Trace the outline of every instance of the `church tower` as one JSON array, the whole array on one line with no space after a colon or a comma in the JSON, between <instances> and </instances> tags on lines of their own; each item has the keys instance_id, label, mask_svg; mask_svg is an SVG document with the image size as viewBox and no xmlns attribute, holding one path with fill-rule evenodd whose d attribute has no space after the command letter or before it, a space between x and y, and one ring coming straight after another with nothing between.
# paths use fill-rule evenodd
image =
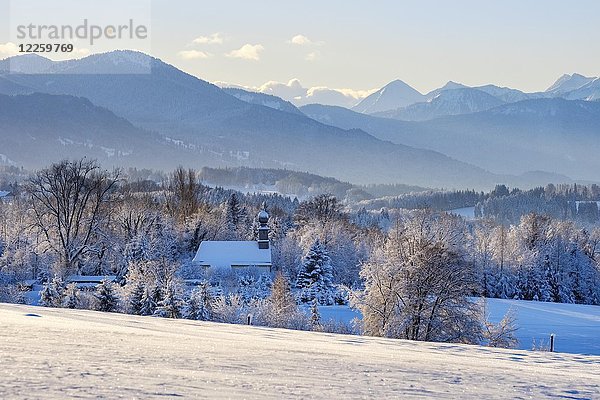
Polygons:
<instances>
[{"instance_id":1,"label":"church tower","mask_svg":"<svg viewBox=\"0 0 600 400\"><path fill-rule=\"evenodd\" d=\"M269 234L269 229L268 224L269 216L263 205L263 209L259 212L258 217L259 226L258 231L258 245L259 249L270 249Z\"/></svg>"}]
</instances>

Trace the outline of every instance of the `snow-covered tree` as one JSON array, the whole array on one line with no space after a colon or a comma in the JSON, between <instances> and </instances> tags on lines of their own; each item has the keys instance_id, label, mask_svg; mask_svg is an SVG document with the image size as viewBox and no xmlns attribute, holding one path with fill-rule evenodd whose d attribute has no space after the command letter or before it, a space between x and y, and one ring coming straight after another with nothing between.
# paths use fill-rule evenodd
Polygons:
<instances>
[{"instance_id":1,"label":"snow-covered tree","mask_svg":"<svg viewBox=\"0 0 600 400\"><path fill-rule=\"evenodd\" d=\"M40 305L47 307L61 307L63 302L64 294L64 284L62 280L58 276L54 276L54 278L50 281L45 283L40 294Z\"/></svg>"},{"instance_id":2,"label":"snow-covered tree","mask_svg":"<svg viewBox=\"0 0 600 400\"><path fill-rule=\"evenodd\" d=\"M66 288L64 292L63 307L68 308L74 309L79 307L81 302L80 297L80 292L75 283L71 283L66 286Z\"/></svg>"},{"instance_id":3,"label":"snow-covered tree","mask_svg":"<svg viewBox=\"0 0 600 400\"><path fill-rule=\"evenodd\" d=\"M108 197L115 187L119 177L118 172L110 173L101 169L96 161L92 160L81 159L74 161L65 160L54 164L48 168L39 171L28 181L27 190L31 197L36 224L44 238L49 250L58 255L63 271L70 273L76 272L81 273L81 267L80 260L88 253L95 251L93 240L101 229L101 224L105 215L111 212L111 207L104 207Z\"/></svg>"},{"instance_id":4,"label":"snow-covered tree","mask_svg":"<svg viewBox=\"0 0 600 400\"><path fill-rule=\"evenodd\" d=\"M312 327L313 325L313 330L318 329L321 327L321 318L318 307L318 303L317 299L314 299L311 308L311 313L310 320Z\"/></svg>"},{"instance_id":5,"label":"snow-covered tree","mask_svg":"<svg viewBox=\"0 0 600 400\"><path fill-rule=\"evenodd\" d=\"M140 315L148 316L149 315L153 315L156 309L156 304L155 297L156 287L152 288L146 285L144 289L143 295L141 301Z\"/></svg>"},{"instance_id":6,"label":"snow-covered tree","mask_svg":"<svg viewBox=\"0 0 600 400\"><path fill-rule=\"evenodd\" d=\"M478 343L481 339L480 310L468 298L477 288L477 277L471 263L466 260L464 252L465 228L463 223L451 216L424 211L417 211L391 231L385 241L375 252L370 261L364 264L361 273L365 283L365 290L353 298L354 304L362 311L365 334L416 340Z\"/></svg>"},{"instance_id":7,"label":"snow-covered tree","mask_svg":"<svg viewBox=\"0 0 600 400\"><path fill-rule=\"evenodd\" d=\"M184 303L181 297L182 291L180 284L176 279L169 279L163 289L163 298L158 303L154 315L165 318L180 318L182 314L182 310Z\"/></svg>"},{"instance_id":8,"label":"snow-covered tree","mask_svg":"<svg viewBox=\"0 0 600 400\"><path fill-rule=\"evenodd\" d=\"M144 284L140 281L132 284L134 288L129 292L127 300L127 309L128 313L136 315L142 315L143 302L144 298L145 288Z\"/></svg>"},{"instance_id":9,"label":"snow-covered tree","mask_svg":"<svg viewBox=\"0 0 600 400\"><path fill-rule=\"evenodd\" d=\"M109 312L113 312L117 311L119 304L119 299L113 285L113 283L105 280L97 286L95 296L97 301L96 304L96 310L99 311Z\"/></svg>"},{"instance_id":10,"label":"snow-covered tree","mask_svg":"<svg viewBox=\"0 0 600 400\"><path fill-rule=\"evenodd\" d=\"M243 236L245 236L242 231L246 220L246 211L239 199L237 193L232 193L227 201L225 205L225 213L224 215L227 228L227 238L231 240L236 240Z\"/></svg>"},{"instance_id":11,"label":"snow-covered tree","mask_svg":"<svg viewBox=\"0 0 600 400\"><path fill-rule=\"evenodd\" d=\"M297 279L297 287L301 289L300 300L305 303L312 302L315 298L320 304L327 305L331 305L334 301L334 287L332 281L332 269L330 259L323 245L316 239L311 246L305 258Z\"/></svg>"},{"instance_id":12,"label":"snow-covered tree","mask_svg":"<svg viewBox=\"0 0 600 400\"><path fill-rule=\"evenodd\" d=\"M222 295L215 297L212 305L214 318L216 321L226 323L245 323L247 315L246 310L246 306L242 298L236 294L231 294L227 296Z\"/></svg>"},{"instance_id":13,"label":"snow-covered tree","mask_svg":"<svg viewBox=\"0 0 600 400\"><path fill-rule=\"evenodd\" d=\"M203 282L196 288L192 292L186 304L184 314L186 319L209 321L213 319L213 298L211 294L208 282Z\"/></svg>"},{"instance_id":14,"label":"snow-covered tree","mask_svg":"<svg viewBox=\"0 0 600 400\"><path fill-rule=\"evenodd\" d=\"M483 312L485 319L483 325L483 343L490 347L515 348L518 344L518 340L515 334L518 329L515 313L513 309L509 309L502 319L497 323L490 322L486 303L484 299Z\"/></svg>"},{"instance_id":15,"label":"snow-covered tree","mask_svg":"<svg viewBox=\"0 0 600 400\"><path fill-rule=\"evenodd\" d=\"M265 301L262 313L262 317L266 324L273 327L291 328L296 327L300 327L304 325L304 316L299 309L290 288L289 282L282 273L277 273L273 283L272 291L270 297Z\"/></svg>"}]
</instances>

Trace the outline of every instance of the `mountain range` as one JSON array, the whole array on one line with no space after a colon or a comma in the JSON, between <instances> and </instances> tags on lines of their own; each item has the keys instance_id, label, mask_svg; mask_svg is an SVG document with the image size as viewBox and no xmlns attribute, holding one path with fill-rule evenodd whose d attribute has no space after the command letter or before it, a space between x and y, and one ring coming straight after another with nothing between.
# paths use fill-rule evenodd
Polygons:
<instances>
[{"instance_id":1,"label":"mountain range","mask_svg":"<svg viewBox=\"0 0 600 400\"><path fill-rule=\"evenodd\" d=\"M433 187L488 189L498 183L527 186L578 179L595 180L596 160L600 102L593 102L598 79L582 79L576 75L561 78L546 94L527 94L516 90L489 85L473 88L451 82L444 87L424 95L398 80L363 100L353 111L345 108L316 105L298 106L276 96L234 88L220 88L150 56L135 51L115 51L74 60L55 62L36 55L23 55L0 61L0 141L0 160L36 169L59 158L85 155L97 158L106 165L128 165L166 169L182 164L187 166L284 168L330 176L354 183L400 183ZM566 100L578 96L586 100Z\"/></svg>"},{"instance_id":2,"label":"mountain range","mask_svg":"<svg viewBox=\"0 0 600 400\"><path fill-rule=\"evenodd\" d=\"M128 160L127 155L133 148L136 158L146 159L144 165L153 162L158 166L186 164L192 166L241 166L287 168L330 176L356 183L384 183L389 182L449 187L453 186L487 187L502 179L487 171L437 152L383 141L358 129L345 130L318 122L306 116L244 101L207 82L187 74L159 60L137 52L117 51L65 62L45 62L38 56L17 56L19 71L15 72L10 59L0 65L0 87L9 89L4 101L14 109L4 116L2 136L13 138L0 151L15 163L37 168L48 162L42 157L27 157L31 138L46 137L45 144L48 154L74 155L70 148L73 143L85 143L92 130L94 143L113 149L123 157L113 157L110 161L117 165L134 164L134 159ZM112 137L106 135L116 118L127 120L137 131L130 136L143 140L144 132L152 146L126 145ZM96 108L94 113L103 115L103 129L78 123L86 118L75 114L85 106L81 105L71 111L61 112L57 107L70 108L70 104L61 96L70 96L69 102L87 101ZM53 111L44 119L34 119L36 109ZM182 156L172 155L174 147L181 149ZM21 122L31 114L32 121L27 124ZM63 122L48 123L51 116ZM150 63L150 73L140 66ZM100 68L105 74L89 73ZM35 148L29 151L34 156L39 151Z\"/></svg>"},{"instance_id":3,"label":"mountain range","mask_svg":"<svg viewBox=\"0 0 600 400\"><path fill-rule=\"evenodd\" d=\"M316 105L301 107L302 111L313 119L345 129L361 129L382 140L438 151L460 160L465 160L494 172L504 174L520 174L526 171L547 171L597 182L600 159L596 156L600 150L600 103L579 100L571 101L560 98L544 98L504 104L481 112L451 116L418 122L403 121L358 113L344 108Z\"/></svg>"},{"instance_id":4,"label":"mountain range","mask_svg":"<svg viewBox=\"0 0 600 400\"><path fill-rule=\"evenodd\" d=\"M592 101L600 99L600 79L593 77L587 77L577 74L565 74L544 92L527 93L514 89L488 85L477 87L469 87L462 84L450 81L445 85L426 94L422 94L401 80L396 80L390 83L363 100L351 109L361 113L408 121L418 121L429 120L445 116L465 114L487 110L505 103L512 103L527 100L546 98L561 98L569 100L581 100Z\"/></svg>"}]
</instances>

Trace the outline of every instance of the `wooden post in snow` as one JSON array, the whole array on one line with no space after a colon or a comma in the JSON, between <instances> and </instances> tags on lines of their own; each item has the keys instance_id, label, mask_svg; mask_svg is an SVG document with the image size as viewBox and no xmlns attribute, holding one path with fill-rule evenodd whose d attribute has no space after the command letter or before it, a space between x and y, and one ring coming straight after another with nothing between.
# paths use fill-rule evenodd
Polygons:
<instances>
[{"instance_id":1,"label":"wooden post in snow","mask_svg":"<svg viewBox=\"0 0 600 400\"><path fill-rule=\"evenodd\" d=\"M554 340L555 336L556 335L552 334L550 336L550 352L554 352Z\"/></svg>"}]
</instances>

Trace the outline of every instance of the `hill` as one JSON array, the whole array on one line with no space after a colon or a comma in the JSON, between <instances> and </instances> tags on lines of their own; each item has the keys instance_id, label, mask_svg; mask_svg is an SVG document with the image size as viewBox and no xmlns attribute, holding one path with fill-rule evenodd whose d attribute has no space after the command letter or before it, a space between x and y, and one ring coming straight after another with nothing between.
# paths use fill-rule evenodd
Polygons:
<instances>
[{"instance_id":1,"label":"hill","mask_svg":"<svg viewBox=\"0 0 600 400\"><path fill-rule=\"evenodd\" d=\"M2 144L1 151L12 164L32 168L40 168L63 158L88 157L96 158L106 167L132 165L139 167L172 168L174 159L180 162L193 162L194 154L188 150L180 147L157 134L136 127L126 120L117 116L107 109L93 105L90 101L84 98L62 95L37 94L12 96L0 95L0 140Z\"/></svg>"},{"instance_id":2,"label":"hill","mask_svg":"<svg viewBox=\"0 0 600 400\"><path fill-rule=\"evenodd\" d=\"M401 183L425 186L448 187L467 186L490 189L497 181L497 177L483 169L453 159L437 152L382 141L358 129L345 130L320 123L301 114L295 114L240 100L209 83L187 74L155 58L131 51L117 51L64 62L40 62L39 56L16 57L21 69L37 73L8 73L7 63L0 63L0 77L12 84L11 89L20 88L55 95L67 95L85 98L95 105L107 109L145 131L158 133L163 139L195 154L194 161L185 166L247 166L265 168L286 168L330 176L355 183ZM183 162L177 157L167 157L158 151L147 160L175 166ZM16 140L22 139L22 132L15 131L12 136ZM106 73L90 73L96 70Z\"/></svg>"},{"instance_id":3,"label":"hill","mask_svg":"<svg viewBox=\"0 0 600 400\"><path fill-rule=\"evenodd\" d=\"M519 397L542 398L594 398L600 396L600 386L596 372L600 357L495 349L464 345L430 343L263 328L84 311L0 304L0 364L4 372L0 377L0 394L3 398L20 399L31 398L62 399L67 397L90 398L109 398L124 397L149 399L170 397L199 398L455 398L469 399Z\"/></svg>"},{"instance_id":4,"label":"hill","mask_svg":"<svg viewBox=\"0 0 600 400\"><path fill-rule=\"evenodd\" d=\"M304 106L300 109L310 117L322 122L345 129L362 129L380 139L438 151L460 160L464 160L500 174L517 175L517 179L508 177L506 181L513 180L517 185L546 184L551 176L538 173L526 174L531 171L544 171L553 173L552 181L558 182L568 180L565 175L578 180L597 180L596 170L600 167L600 160L595 156L600 150L598 135L600 124L600 102L570 101L559 98L547 99L533 99L501 105L482 112L444 117L420 122L401 121L361 114L339 107L328 107L317 105Z\"/></svg>"}]
</instances>

